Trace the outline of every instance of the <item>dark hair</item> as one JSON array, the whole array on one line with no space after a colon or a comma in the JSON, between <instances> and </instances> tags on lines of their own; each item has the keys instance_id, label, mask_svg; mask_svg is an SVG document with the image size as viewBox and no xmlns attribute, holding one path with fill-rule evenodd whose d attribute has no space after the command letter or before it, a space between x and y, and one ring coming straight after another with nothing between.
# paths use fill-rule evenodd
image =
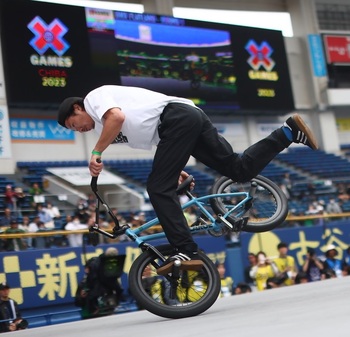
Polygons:
<instances>
[{"instance_id":1,"label":"dark hair","mask_svg":"<svg viewBox=\"0 0 350 337\"><path fill-rule=\"evenodd\" d=\"M328 268L321 271L322 276L323 275L325 275L325 278L328 279L329 279L336 276L336 274L334 270L330 268Z\"/></svg>"},{"instance_id":2,"label":"dark hair","mask_svg":"<svg viewBox=\"0 0 350 337\"><path fill-rule=\"evenodd\" d=\"M252 290L248 283L242 282L240 283L238 283L236 287L236 289L238 288L240 289L242 294L245 293L252 292Z\"/></svg>"},{"instance_id":3,"label":"dark hair","mask_svg":"<svg viewBox=\"0 0 350 337\"><path fill-rule=\"evenodd\" d=\"M311 256L315 255L315 250L312 248L308 247L307 249L307 253Z\"/></svg>"},{"instance_id":4,"label":"dark hair","mask_svg":"<svg viewBox=\"0 0 350 337\"><path fill-rule=\"evenodd\" d=\"M302 271L298 273L295 278L295 284L300 284L302 279L310 280L309 279L307 273L306 273Z\"/></svg>"},{"instance_id":5,"label":"dark hair","mask_svg":"<svg viewBox=\"0 0 350 337\"><path fill-rule=\"evenodd\" d=\"M288 248L288 247L287 243L283 242L280 242L277 247L277 249L284 248Z\"/></svg>"},{"instance_id":6,"label":"dark hair","mask_svg":"<svg viewBox=\"0 0 350 337\"><path fill-rule=\"evenodd\" d=\"M58 112L58 116L57 118L58 122L61 126L66 127L65 124L66 119L71 116L74 112L74 107L73 109L74 104L77 104L83 108L84 108L83 99L84 98L78 97L68 97L60 104Z\"/></svg>"}]
</instances>

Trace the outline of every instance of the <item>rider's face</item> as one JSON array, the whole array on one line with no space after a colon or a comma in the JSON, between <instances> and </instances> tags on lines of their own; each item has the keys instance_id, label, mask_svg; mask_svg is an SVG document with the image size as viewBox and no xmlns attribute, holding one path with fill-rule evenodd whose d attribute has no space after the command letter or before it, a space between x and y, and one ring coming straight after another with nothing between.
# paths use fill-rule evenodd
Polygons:
<instances>
[{"instance_id":1,"label":"rider's face","mask_svg":"<svg viewBox=\"0 0 350 337\"><path fill-rule=\"evenodd\" d=\"M83 132L87 132L95 128L95 124L93 120L87 113L84 109L79 106L79 105L75 104L74 107L74 112L71 116L66 119L65 123L66 127L74 131Z\"/></svg>"}]
</instances>

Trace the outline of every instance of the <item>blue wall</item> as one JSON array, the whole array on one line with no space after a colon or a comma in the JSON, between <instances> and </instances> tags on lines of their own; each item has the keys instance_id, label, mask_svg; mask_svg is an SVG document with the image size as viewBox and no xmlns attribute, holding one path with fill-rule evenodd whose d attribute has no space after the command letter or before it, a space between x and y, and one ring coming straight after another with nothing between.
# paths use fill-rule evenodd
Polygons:
<instances>
[{"instance_id":1,"label":"blue wall","mask_svg":"<svg viewBox=\"0 0 350 337\"><path fill-rule=\"evenodd\" d=\"M82 278L84 272L83 267L87 259L101 254L109 245L100 245L96 247L87 246L85 254L82 248L55 248L43 250L31 250L19 252L0 252L0 282L7 281L11 287L11 295L20 305L24 309L43 307L72 303L79 282ZM346 219L339 221L320 224L312 227L303 227L280 229L260 234L242 233L240 237L241 241L241 247L227 248L224 238L214 238L210 236L195 236L200 248L206 252L213 262L225 262L227 274L234 278L235 284L244 280L243 269L248 263L248 252L256 253L261 250L265 251L268 256L272 257L277 256L277 244L281 241L287 242L289 246L289 254L294 256L300 267L303 263L308 246L314 248L318 255L323 255L328 244L332 244L336 246L339 253L338 257L342 258L345 250L350 244L350 221ZM141 252L134 243L117 243L113 245L117 247L120 254L125 254L126 258L122 280L124 289L128 288L127 277L131 264ZM159 240L152 242L156 245L163 244L165 240Z\"/></svg>"},{"instance_id":2,"label":"blue wall","mask_svg":"<svg viewBox=\"0 0 350 337\"><path fill-rule=\"evenodd\" d=\"M52 305L66 304L73 302L76 290L79 282L83 278L85 261L93 256L97 256L104 252L109 245L100 245L95 247L91 246L86 246L86 253L80 248L55 248L43 250L32 250L17 252L4 252L0 253L0 282L8 282L11 287L11 291L10 296L17 301L22 309L45 307ZM213 262L220 261L225 262L225 240L222 238L215 238L208 236L199 236L196 240L201 248L209 255ZM126 258L122 280L124 289L128 288L127 281L127 277L131 264L140 253L139 248L133 243L117 243L112 246L117 247L120 254L125 254ZM153 242L154 245L164 244L165 241L158 240Z\"/></svg>"}]
</instances>

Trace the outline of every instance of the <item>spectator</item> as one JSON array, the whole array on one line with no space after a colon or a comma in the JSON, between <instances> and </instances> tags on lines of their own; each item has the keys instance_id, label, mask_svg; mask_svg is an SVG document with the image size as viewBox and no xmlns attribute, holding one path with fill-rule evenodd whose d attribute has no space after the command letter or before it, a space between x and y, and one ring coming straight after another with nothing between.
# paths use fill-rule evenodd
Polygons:
<instances>
[{"instance_id":1,"label":"spectator","mask_svg":"<svg viewBox=\"0 0 350 337\"><path fill-rule=\"evenodd\" d=\"M123 272L125 255L119 255L117 249L113 247L109 247L104 253L97 257L90 259L85 266L85 275L83 280L78 289L76 296L76 305L84 307L85 317L83 318L88 318L108 315L112 314L120 301L122 297L123 290L118 279L120 278Z\"/></svg>"},{"instance_id":2,"label":"spectator","mask_svg":"<svg viewBox=\"0 0 350 337\"><path fill-rule=\"evenodd\" d=\"M273 278L278 275L278 270L276 266L273 262L271 262L266 258L266 254L264 252L260 251L257 255L257 264L251 268L250 273L250 277L255 281L256 287L258 291L262 291L269 288L268 281L269 280Z\"/></svg>"},{"instance_id":3,"label":"spectator","mask_svg":"<svg viewBox=\"0 0 350 337\"><path fill-rule=\"evenodd\" d=\"M274 261L278 269L279 274L282 275L285 273L288 277L283 283L283 284L288 286L294 284L294 280L297 273L297 269L294 257L288 255L288 247L287 243L281 242L280 242L277 247L278 251L279 251L279 255Z\"/></svg>"},{"instance_id":4,"label":"spectator","mask_svg":"<svg viewBox=\"0 0 350 337\"><path fill-rule=\"evenodd\" d=\"M38 229L38 223L40 220L39 216L35 216L32 220L28 225L27 230L30 233L35 233ZM29 248L34 246L33 241L33 237L29 237L27 241L28 245Z\"/></svg>"},{"instance_id":5,"label":"spectator","mask_svg":"<svg viewBox=\"0 0 350 337\"><path fill-rule=\"evenodd\" d=\"M29 231L30 218L28 216L24 216L22 219L21 223L20 221L18 228L24 230L27 234ZM29 247L29 238L27 237L22 239L26 242L25 243L27 248Z\"/></svg>"},{"instance_id":6,"label":"spectator","mask_svg":"<svg viewBox=\"0 0 350 337\"><path fill-rule=\"evenodd\" d=\"M36 209L38 205L41 205L45 203L45 196L43 195L43 191L40 187L38 183L33 183L31 188L30 188L28 192L31 197L31 204L32 208Z\"/></svg>"},{"instance_id":7,"label":"spectator","mask_svg":"<svg viewBox=\"0 0 350 337\"><path fill-rule=\"evenodd\" d=\"M326 207L326 212L329 214L338 214L342 213L342 210L340 204L333 198L329 200L329 202Z\"/></svg>"},{"instance_id":8,"label":"spectator","mask_svg":"<svg viewBox=\"0 0 350 337\"><path fill-rule=\"evenodd\" d=\"M337 278L337 276L333 269L327 268L329 269L323 269L322 272L321 279L324 280L333 278Z\"/></svg>"},{"instance_id":9,"label":"spectator","mask_svg":"<svg viewBox=\"0 0 350 337\"><path fill-rule=\"evenodd\" d=\"M81 223L87 223L91 215L88 208L89 206L87 202L83 199L80 199L80 200L77 205L77 207L75 211L75 216L78 216Z\"/></svg>"},{"instance_id":10,"label":"spectator","mask_svg":"<svg viewBox=\"0 0 350 337\"><path fill-rule=\"evenodd\" d=\"M175 305L179 304L181 302L176 298L171 298L170 293L171 286L168 281L164 279L160 279L156 272L154 268L149 264L144 268L142 276L142 286L150 297L151 297L157 302ZM144 308L138 302L137 304L139 309L141 310Z\"/></svg>"},{"instance_id":11,"label":"spectator","mask_svg":"<svg viewBox=\"0 0 350 337\"><path fill-rule=\"evenodd\" d=\"M12 211L16 211L16 203L17 201L16 194L11 185L7 185L5 191L5 203L6 207L10 209Z\"/></svg>"},{"instance_id":12,"label":"spectator","mask_svg":"<svg viewBox=\"0 0 350 337\"><path fill-rule=\"evenodd\" d=\"M251 268L257 265L257 256L253 253L249 253L248 256L249 265L246 267L245 268L244 273L245 283L249 284L250 286L254 286L254 281L251 277L250 274Z\"/></svg>"},{"instance_id":13,"label":"spectator","mask_svg":"<svg viewBox=\"0 0 350 337\"><path fill-rule=\"evenodd\" d=\"M54 229L55 225L54 226L54 221L51 215L51 213L44 205L40 204L38 204L37 207L37 214L39 217L40 221L44 223L46 229Z\"/></svg>"},{"instance_id":14,"label":"spectator","mask_svg":"<svg viewBox=\"0 0 350 337\"><path fill-rule=\"evenodd\" d=\"M344 271L342 271L346 269L344 263L344 262L337 258L335 257L338 255L338 251L337 251L335 246L331 244L327 246L325 254L326 259L323 263L325 271L326 270L333 270L335 274L338 278L346 275Z\"/></svg>"},{"instance_id":15,"label":"spectator","mask_svg":"<svg viewBox=\"0 0 350 337\"><path fill-rule=\"evenodd\" d=\"M18 216L22 216L22 209L24 208L26 200L26 196L22 188L20 187L16 187L14 191L15 191L16 195L16 206L17 214Z\"/></svg>"},{"instance_id":16,"label":"spectator","mask_svg":"<svg viewBox=\"0 0 350 337\"><path fill-rule=\"evenodd\" d=\"M80 198L77 203L76 206L76 208L78 211L84 209L88 209L89 205L88 201L86 199Z\"/></svg>"},{"instance_id":17,"label":"spectator","mask_svg":"<svg viewBox=\"0 0 350 337\"><path fill-rule=\"evenodd\" d=\"M313 248L308 248L306 258L304 263L302 267L302 271L306 273L309 282L312 282L321 280L322 270L323 270L323 266L322 262L318 259Z\"/></svg>"},{"instance_id":18,"label":"spectator","mask_svg":"<svg viewBox=\"0 0 350 337\"><path fill-rule=\"evenodd\" d=\"M76 231L88 228L87 224L83 224L81 223L78 215L75 215L72 220L65 225L65 230L70 231ZM75 233L73 234L69 234L67 237L69 244L70 247L81 247L83 243L83 234L81 233Z\"/></svg>"},{"instance_id":19,"label":"spectator","mask_svg":"<svg viewBox=\"0 0 350 337\"><path fill-rule=\"evenodd\" d=\"M4 210L4 214L0 219L0 226L3 227L9 227L12 220L16 220L16 216L14 216L14 215L10 208L6 207Z\"/></svg>"},{"instance_id":20,"label":"spectator","mask_svg":"<svg viewBox=\"0 0 350 337\"><path fill-rule=\"evenodd\" d=\"M19 310L17 302L9 297L10 290L10 286L4 282L0 284L0 321L4 320L5 322L0 322L0 332L9 332L26 329L28 326L28 322L24 319L21 316L20 310Z\"/></svg>"},{"instance_id":21,"label":"spectator","mask_svg":"<svg viewBox=\"0 0 350 337\"><path fill-rule=\"evenodd\" d=\"M308 283L309 281L309 279L307 273L306 273L302 271L301 271L299 272L298 272L295 278L295 284L299 284Z\"/></svg>"},{"instance_id":22,"label":"spectator","mask_svg":"<svg viewBox=\"0 0 350 337\"><path fill-rule=\"evenodd\" d=\"M30 223L29 222L28 228L28 232L32 232L33 233L37 231L38 229L38 223L40 220L40 218L37 214L36 217L35 215Z\"/></svg>"},{"instance_id":23,"label":"spectator","mask_svg":"<svg viewBox=\"0 0 350 337\"><path fill-rule=\"evenodd\" d=\"M22 220L19 224L19 228L24 230L26 232L30 231L28 230L30 222L30 218L28 216L24 216L23 215Z\"/></svg>"},{"instance_id":24,"label":"spectator","mask_svg":"<svg viewBox=\"0 0 350 337\"><path fill-rule=\"evenodd\" d=\"M42 249L49 248L51 244L51 237L43 236L35 236L34 243L34 247L37 249ZM48 230L43 222L39 220L37 223L37 225L38 229L37 229L36 233L40 233L48 231Z\"/></svg>"},{"instance_id":25,"label":"spectator","mask_svg":"<svg viewBox=\"0 0 350 337\"><path fill-rule=\"evenodd\" d=\"M234 295L238 295L247 293L251 293L252 291L252 289L249 284L248 284L244 282L240 282L242 283L238 283L236 287L234 289L233 293Z\"/></svg>"},{"instance_id":26,"label":"spectator","mask_svg":"<svg viewBox=\"0 0 350 337\"><path fill-rule=\"evenodd\" d=\"M150 297L154 298L155 300L159 302L164 303L163 292L163 287L162 282L159 278L157 274L150 264L145 267L145 268L142 275L142 286ZM139 309L143 309L140 305L138 303Z\"/></svg>"},{"instance_id":27,"label":"spectator","mask_svg":"<svg viewBox=\"0 0 350 337\"><path fill-rule=\"evenodd\" d=\"M46 212L50 215L53 220L58 219L61 217L60 211L58 207L53 205L51 202L47 202L46 207Z\"/></svg>"},{"instance_id":28,"label":"spectator","mask_svg":"<svg viewBox=\"0 0 350 337\"><path fill-rule=\"evenodd\" d=\"M24 239L19 237L20 238L13 238L5 239L4 245L4 249L7 251L16 251L25 250L27 247ZM23 234L26 232L22 229L19 229L19 226L17 220L12 220L10 226L10 227L5 230L4 234Z\"/></svg>"},{"instance_id":29,"label":"spectator","mask_svg":"<svg viewBox=\"0 0 350 337\"><path fill-rule=\"evenodd\" d=\"M221 282L221 288L220 297L228 297L232 295L233 289L233 285L234 281L233 280L230 276L226 276L226 269L224 263L218 263L217 265L217 269L219 273Z\"/></svg>"},{"instance_id":30,"label":"spectator","mask_svg":"<svg viewBox=\"0 0 350 337\"><path fill-rule=\"evenodd\" d=\"M344 255L343 262L344 274L349 275L350 275L350 246L345 250Z\"/></svg>"}]
</instances>

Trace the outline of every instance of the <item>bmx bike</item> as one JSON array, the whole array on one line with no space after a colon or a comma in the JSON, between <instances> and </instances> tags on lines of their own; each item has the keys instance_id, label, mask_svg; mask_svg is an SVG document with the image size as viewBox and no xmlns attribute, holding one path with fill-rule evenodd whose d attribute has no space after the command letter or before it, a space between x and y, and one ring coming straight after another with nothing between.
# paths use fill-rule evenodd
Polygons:
<instances>
[{"instance_id":1,"label":"bmx bike","mask_svg":"<svg viewBox=\"0 0 350 337\"><path fill-rule=\"evenodd\" d=\"M118 220L98 192L96 176L91 179L91 188L97 199L96 208L96 223L88 229L92 244L98 244L98 233L113 239L125 234L141 248L141 253L132 264L128 276L129 289L139 306L156 315L174 319L194 316L202 313L211 307L218 298L221 289L220 278L215 265L203 251L199 251L199 255L204 263L200 270L182 270L181 264L174 263L171 272L166 275L157 275L156 269L175 251L170 245L153 246L150 241L154 239L165 238L164 232L148 234L149 229L159 224L159 220L155 218L136 228L132 228L128 225L120 225ZM220 177L214 182L208 195L198 197L191 194L190 187L194 176L190 176L177 187L177 195L187 194L188 201L182 205L183 210L193 206L197 213L197 220L189 227L192 234L207 232L216 238L231 232L263 232L271 230L281 224L286 218L288 211L288 203L285 195L277 185L265 177L259 175L246 183L238 183L226 177ZM101 203L116 225L111 232L104 231L98 226Z\"/></svg>"}]
</instances>

